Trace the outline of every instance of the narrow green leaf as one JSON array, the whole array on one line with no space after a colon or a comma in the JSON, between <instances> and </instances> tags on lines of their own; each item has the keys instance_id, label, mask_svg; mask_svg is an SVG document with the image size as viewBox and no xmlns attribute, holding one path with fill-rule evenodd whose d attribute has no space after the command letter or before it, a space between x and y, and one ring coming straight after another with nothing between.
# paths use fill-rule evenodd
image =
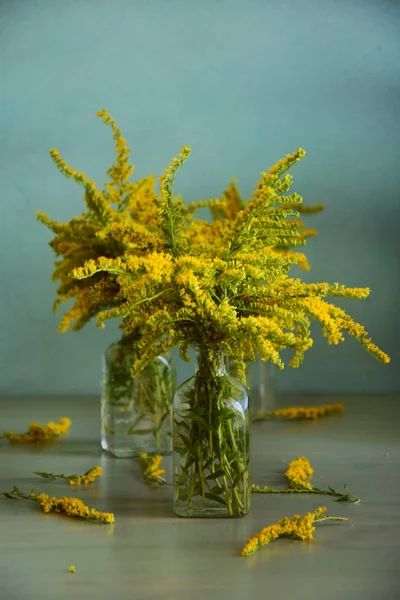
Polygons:
<instances>
[{"instance_id":1,"label":"narrow green leaf","mask_svg":"<svg viewBox=\"0 0 400 600\"><path fill-rule=\"evenodd\" d=\"M220 418L221 422L231 420L233 420L237 418L237 414L236 412L231 410L227 410Z\"/></svg>"},{"instance_id":2,"label":"narrow green leaf","mask_svg":"<svg viewBox=\"0 0 400 600\"><path fill-rule=\"evenodd\" d=\"M209 491L209 493L219 495L224 494L224 490L222 487L215 485L217 486L213 486Z\"/></svg>"},{"instance_id":3,"label":"narrow green leaf","mask_svg":"<svg viewBox=\"0 0 400 600\"><path fill-rule=\"evenodd\" d=\"M245 468L239 473L233 481L232 484L232 488L235 488L241 480L243 477L247 469Z\"/></svg>"},{"instance_id":4,"label":"narrow green leaf","mask_svg":"<svg viewBox=\"0 0 400 600\"><path fill-rule=\"evenodd\" d=\"M192 465L195 461L194 457L190 455L190 457L188 461L183 465L180 467L185 471L187 471Z\"/></svg>"},{"instance_id":5,"label":"narrow green leaf","mask_svg":"<svg viewBox=\"0 0 400 600\"><path fill-rule=\"evenodd\" d=\"M205 479L208 480L214 480L227 474L225 472L223 469L218 469L218 470L209 474Z\"/></svg>"},{"instance_id":6,"label":"narrow green leaf","mask_svg":"<svg viewBox=\"0 0 400 600\"><path fill-rule=\"evenodd\" d=\"M214 457L210 457L203 465L203 469L204 471L209 468L211 464L215 462L216 459Z\"/></svg>"},{"instance_id":7,"label":"narrow green leaf","mask_svg":"<svg viewBox=\"0 0 400 600\"><path fill-rule=\"evenodd\" d=\"M33 474L35 474L41 477L53 480L54 480L58 479L53 474L44 472L33 472Z\"/></svg>"},{"instance_id":8,"label":"narrow green leaf","mask_svg":"<svg viewBox=\"0 0 400 600\"><path fill-rule=\"evenodd\" d=\"M210 428L209 424L206 419L194 413L189 413L186 415L186 419L188 419L197 423L207 430Z\"/></svg>"},{"instance_id":9,"label":"narrow green leaf","mask_svg":"<svg viewBox=\"0 0 400 600\"><path fill-rule=\"evenodd\" d=\"M227 506L227 504L225 500L214 494L209 492L205 492L205 497L209 499L222 504L225 506Z\"/></svg>"},{"instance_id":10,"label":"narrow green leaf","mask_svg":"<svg viewBox=\"0 0 400 600\"><path fill-rule=\"evenodd\" d=\"M242 453L240 451L236 451L230 456L229 463L230 464L231 464L236 460L241 457L242 457Z\"/></svg>"},{"instance_id":11,"label":"narrow green leaf","mask_svg":"<svg viewBox=\"0 0 400 600\"><path fill-rule=\"evenodd\" d=\"M189 438L185 435L181 433L180 432L179 436L185 446L190 452L193 456L194 454L192 444Z\"/></svg>"}]
</instances>

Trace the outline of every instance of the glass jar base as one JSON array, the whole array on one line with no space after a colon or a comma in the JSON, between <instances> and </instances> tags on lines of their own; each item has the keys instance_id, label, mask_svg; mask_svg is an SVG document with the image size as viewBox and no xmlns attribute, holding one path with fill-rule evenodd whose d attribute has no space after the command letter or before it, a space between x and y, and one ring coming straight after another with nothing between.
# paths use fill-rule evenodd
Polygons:
<instances>
[{"instance_id":1,"label":"glass jar base","mask_svg":"<svg viewBox=\"0 0 400 600\"><path fill-rule=\"evenodd\" d=\"M245 516L249 513L244 511L240 514L229 514L226 508L222 506L195 506L179 505L175 504L174 509L175 514L180 517L189 518L240 518Z\"/></svg>"},{"instance_id":2,"label":"glass jar base","mask_svg":"<svg viewBox=\"0 0 400 600\"><path fill-rule=\"evenodd\" d=\"M142 445L132 444L132 437L128 435L126 440L118 439L109 434L102 434L101 445L103 449L118 458L123 458L138 457L140 453L144 452L150 455L156 454L160 454L164 456L172 453L172 443L168 445L163 445L162 447L158 447L153 443L145 443Z\"/></svg>"}]
</instances>

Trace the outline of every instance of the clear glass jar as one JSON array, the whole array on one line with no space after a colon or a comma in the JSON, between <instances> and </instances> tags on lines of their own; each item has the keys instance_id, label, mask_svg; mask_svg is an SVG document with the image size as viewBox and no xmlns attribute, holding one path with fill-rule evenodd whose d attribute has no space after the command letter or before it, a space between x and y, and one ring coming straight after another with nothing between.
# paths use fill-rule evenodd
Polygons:
<instances>
[{"instance_id":1,"label":"clear glass jar","mask_svg":"<svg viewBox=\"0 0 400 600\"><path fill-rule=\"evenodd\" d=\"M246 362L246 382L250 397L253 416L271 415L276 408L276 366L269 361L265 362L259 360L256 362ZM231 375L236 376L236 368L233 362L229 361L229 365L228 370Z\"/></svg>"},{"instance_id":2,"label":"clear glass jar","mask_svg":"<svg viewBox=\"0 0 400 600\"><path fill-rule=\"evenodd\" d=\"M254 416L259 415L271 415L276 408L276 366L270 362L263 362L259 360L253 366L253 375L251 383L251 397Z\"/></svg>"},{"instance_id":3,"label":"clear glass jar","mask_svg":"<svg viewBox=\"0 0 400 600\"><path fill-rule=\"evenodd\" d=\"M250 423L251 419L248 395L245 388L239 380L227 374L225 355L218 350L198 348L195 375L183 383L178 389L174 397L173 410L173 440L174 508L177 515L185 517L242 517L250 510Z\"/></svg>"},{"instance_id":4,"label":"clear glass jar","mask_svg":"<svg viewBox=\"0 0 400 600\"><path fill-rule=\"evenodd\" d=\"M164 454L172 451L171 419L172 415L172 400L175 389L175 370L172 366L170 358L159 356L154 360L139 374L132 379L130 371L134 360L133 346L128 338L123 338L108 347L103 356L103 367L101 409L101 446L117 457L128 457L137 456L142 452Z\"/></svg>"}]
</instances>

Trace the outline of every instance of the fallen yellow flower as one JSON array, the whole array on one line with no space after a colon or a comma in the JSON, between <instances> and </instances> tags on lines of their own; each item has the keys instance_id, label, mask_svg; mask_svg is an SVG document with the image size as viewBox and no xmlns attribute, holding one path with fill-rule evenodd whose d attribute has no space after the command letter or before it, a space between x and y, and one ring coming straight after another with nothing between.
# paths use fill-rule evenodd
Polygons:
<instances>
[{"instance_id":1,"label":"fallen yellow flower","mask_svg":"<svg viewBox=\"0 0 400 600\"><path fill-rule=\"evenodd\" d=\"M277 489L267 486L261 487L255 484L251 486L251 493L308 493L329 495L338 497L334 502L344 502L359 503L361 499L354 495L350 494L347 489L346 485L344 485L344 492L338 492L328 485L328 489L320 489L313 486L307 479L313 475L313 469L307 458L300 457L290 462L285 475L288 481L288 487L284 489Z\"/></svg>"},{"instance_id":2,"label":"fallen yellow flower","mask_svg":"<svg viewBox=\"0 0 400 600\"><path fill-rule=\"evenodd\" d=\"M102 476L102 467L96 465L87 471L82 475L72 475L56 474L44 472L35 472L33 473L41 477L53 480L60 478L68 481L69 485L74 485L87 484L93 482L98 477Z\"/></svg>"},{"instance_id":3,"label":"fallen yellow flower","mask_svg":"<svg viewBox=\"0 0 400 600\"><path fill-rule=\"evenodd\" d=\"M288 487L292 489L299 489L312 490L312 485L306 480L313 475L313 470L307 458L303 457L300 457L290 462L287 470L285 473L285 475L288 480Z\"/></svg>"},{"instance_id":4,"label":"fallen yellow flower","mask_svg":"<svg viewBox=\"0 0 400 600\"><path fill-rule=\"evenodd\" d=\"M0 492L0 494L8 498L19 498L33 501L39 503L44 513L56 512L64 514L71 517L75 517L90 520L94 520L106 523L113 523L115 519L113 513L100 512L85 505L82 500L72 497L63 497L59 498L42 493L37 494L32 490L29 495L21 493L15 485L11 492Z\"/></svg>"},{"instance_id":5,"label":"fallen yellow flower","mask_svg":"<svg viewBox=\"0 0 400 600\"><path fill-rule=\"evenodd\" d=\"M164 469L160 468L160 464L163 457L160 455L156 455L150 456L146 453L140 453L139 457L143 472L144 478L146 481L163 484L167 482L162 477L165 473Z\"/></svg>"},{"instance_id":6,"label":"fallen yellow flower","mask_svg":"<svg viewBox=\"0 0 400 600\"><path fill-rule=\"evenodd\" d=\"M63 416L58 423L50 422L45 426L38 423L33 423L29 425L28 432L21 434L15 434L11 431L6 431L3 435L12 443L22 444L27 443L34 443L52 440L66 433L69 429L72 422L69 418Z\"/></svg>"},{"instance_id":7,"label":"fallen yellow flower","mask_svg":"<svg viewBox=\"0 0 400 600\"><path fill-rule=\"evenodd\" d=\"M304 419L315 420L319 417L334 413L344 413L344 404L325 404L325 405L306 407L290 407L274 411L271 415L275 418L296 419Z\"/></svg>"},{"instance_id":8,"label":"fallen yellow flower","mask_svg":"<svg viewBox=\"0 0 400 600\"><path fill-rule=\"evenodd\" d=\"M338 517L332 517L328 515L321 517L322 514L327 511L326 507L321 507L312 513L307 513L305 516L295 515L290 519L285 517L276 523L267 527L249 539L247 543L241 551L241 556L248 556L255 553L258 549L274 540L285 537L305 541L313 539L313 533L315 529L314 524L328 520L332 520L345 521L349 519Z\"/></svg>"}]
</instances>

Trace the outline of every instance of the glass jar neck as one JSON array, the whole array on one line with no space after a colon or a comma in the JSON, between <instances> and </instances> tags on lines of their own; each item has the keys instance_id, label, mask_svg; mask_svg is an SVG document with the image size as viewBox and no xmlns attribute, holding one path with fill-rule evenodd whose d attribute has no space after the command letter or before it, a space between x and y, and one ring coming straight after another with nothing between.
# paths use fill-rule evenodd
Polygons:
<instances>
[{"instance_id":1,"label":"glass jar neck","mask_svg":"<svg viewBox=\"0 0 400 600\"><path fill-rule=\"evenodd\" d=\"M210 349L209 347L195 346L196 356L195 375L198 377L216 377L227 376L226 363L226 354L219 348Z\"/></svg>"}]
</instances>

